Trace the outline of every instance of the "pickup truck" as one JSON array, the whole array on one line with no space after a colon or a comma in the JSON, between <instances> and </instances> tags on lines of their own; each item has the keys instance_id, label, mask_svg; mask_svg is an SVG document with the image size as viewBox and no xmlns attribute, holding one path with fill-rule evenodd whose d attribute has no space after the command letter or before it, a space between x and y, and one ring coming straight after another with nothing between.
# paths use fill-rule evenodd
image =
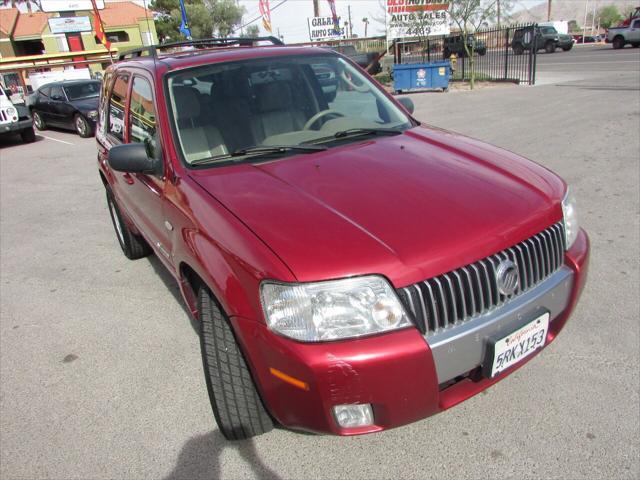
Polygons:
<instances>
[{"instance_id":1,"label":"pickup truck","mask_svg":"<svg viewBox=\"0 0 640 480\"><path fill-rule=\"evenodd\" d=\"M379 54L374 52L358 52L353 45L338 45L331 47L331 50L339 53L349 58L372 75L379 73L382 69L378 60L379 58Z\"/></svg>"},{"instance_id":2,"label":"pickup truck","mask_svg":"<svg viewBox=\"0 0 640 480\"><path fill-rule=\"evenodd\" d=\"M635 18L630 24L629 26L621 27L610 27L607 33L607 41L612 44L614 49L619 49L624 48L625 45L630 44L635 48L640 47L640 18Z\"/></svg>"}]
</instances>

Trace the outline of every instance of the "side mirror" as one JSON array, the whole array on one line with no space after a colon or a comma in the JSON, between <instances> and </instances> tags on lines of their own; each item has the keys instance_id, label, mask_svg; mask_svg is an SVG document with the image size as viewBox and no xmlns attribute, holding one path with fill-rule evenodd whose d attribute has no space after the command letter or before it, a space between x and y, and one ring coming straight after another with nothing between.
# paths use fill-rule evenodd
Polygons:
<instances>
[{"instance_id":1,"label":"side mirror","mask_svg":"<svg viewBox=\"0 0 640 480\"><path fill-rule=\"evenodd\" d=\"M51 98L53 101L62 101L63 99L63 97L59 95L52 95Z\"/></svg>"},{"instance_id":2,"label":"side mirror","mask_svg":"<svg viewBox=\"0 0 640 480\"><path fill-rule=\"evenodd\" d=\"M413 114L414 110L414 104L412 100L410 98L406 97L401 97L397 99L400 104L411 114Z\"/></svg>"},{"instance_id":3,"label":"side mirror","mask_svg":"<svg viewBox=\"0 0 640 480\"><path fill-rule=\"evenodd\" d=\"M111 168L116 171L132 173L147 173L158 174L161 169L162 162L155 158L151 158L148 154L147 148L144 143L131 143L113 146L109 151L108 156L108 162Z\"/></svg>"}]
</instances>

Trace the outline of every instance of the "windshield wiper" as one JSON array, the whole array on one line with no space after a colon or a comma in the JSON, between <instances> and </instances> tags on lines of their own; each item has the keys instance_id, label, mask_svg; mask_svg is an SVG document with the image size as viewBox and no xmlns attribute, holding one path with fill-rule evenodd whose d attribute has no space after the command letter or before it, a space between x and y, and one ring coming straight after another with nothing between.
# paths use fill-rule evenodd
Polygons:
<instances>
[{"instance_id":1,"label":"windshield wiper","mask_svg":"<svg viewBox=\"0 0 640 480\"><path fill-rule=\"evenodd\" d=\"M207 158L199 159L191 162L191 165L198 165L217 162L236 158L249 156L253 157L257 156L284 153L290 151L298 151L301 153L314 153L314 152L327 150L327 147L318 145L254 145L254 146L238 149L230 153Z\"/></svg>"},{"instance_id":2,"label":"windshield wiper","mask_svg":"<svg viewBox=\"0 0 640 480\"><path fill-rule=\"evenodd\" d=\"M396 135L401 134L403 130L392 128L353 128L349 129L338 131L331 135L311 140L306 142L301 142L304 144L314 144L323 142L328 140L348 138L371 135Z\"/></svg>"}]
</instances>

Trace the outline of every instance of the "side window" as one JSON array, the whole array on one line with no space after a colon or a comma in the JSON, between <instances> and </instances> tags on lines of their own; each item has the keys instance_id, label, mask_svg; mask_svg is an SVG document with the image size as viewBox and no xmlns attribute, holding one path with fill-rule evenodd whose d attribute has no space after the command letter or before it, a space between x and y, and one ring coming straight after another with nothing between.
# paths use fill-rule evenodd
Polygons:
<instances>
[{"instance_id":1,"label":"side window","mask_svg":"<svg viewBox=\"0 0 640 480\"><path fill-rule=\"evenodd\" d=\"M129 115L130 135L130 141L138 143L146 143L150 156L154 154L156 130L156 119L151 85L147 80L141 77L134 77L131 95Z\"/></svg>"},{"instance_id":2,"label":"side window","mask_svg":"<svg viewBox=\"0 0 640 480\"><path fill-rule=\"evenodd\" d=\"M633 24L632 28L640 28L640 20L635 20Z\"/></svg>"},{"instance_id":3,"label":"side window","mask_svg":"<svg viewBox=\"0 0 640 480\"><path fill-rule=\"evenodd\" d=\"M51 87L51 91L50 96L52 100L60 101L64 100L64 95L62 87L57 85Z\"/></svg>"},{"instance_id":4,"label":"side window","mask_svg":"<svg viewBox=\"0 0 640 480\"><path fill-rule=\"evenodd\" d=\"M124 142L125 110L126 98L129 81L129 74L121 74L116 77L113 87L111 97L109 101L109 117L107 132L118 141Z\"/></svg>"},{"instance_id":5,"label":"side window","mask_svg":"<svg viewBox=\"0 0 640 480\"><path fill-rule=\"evenodd\" d=\"M40 95L41 96L46 99L47 98L49 97L51 88L48 86L42 86L38 91Z\"/></svg>"}]
</instances>

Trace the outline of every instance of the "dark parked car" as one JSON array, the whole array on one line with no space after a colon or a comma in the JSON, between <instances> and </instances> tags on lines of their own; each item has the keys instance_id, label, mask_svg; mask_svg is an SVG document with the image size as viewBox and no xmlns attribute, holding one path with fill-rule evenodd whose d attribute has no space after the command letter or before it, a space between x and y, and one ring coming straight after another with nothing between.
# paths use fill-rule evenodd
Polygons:
<instances>
[{"instance_id":1,"label":"dark parked car","mask_svg":"<svg viewBox=\"0 0 640 480\"><path fill-rule=\"evenodd\" d=\"M39 88L31 101L31 110L35 126L39 130L43 130L50 126L75 130L83 138L89 137L94 134L101 86L101 82L93 80L74 80L50 83Z\"/></svg>"},{"instance_id":2,"label":"dark parked car","mask_svg":"<svg viewBox=\"0 0 640 480\"><path fill-rule=\"evenodd\" d=\"M463 38L461 35L455 35L444 39L443 53L444 59L449 58L453 53L458 57L466 57L467 55ZM477 40L474 35L467 35L467 44L469 51L474 50L478 55L483 56L487 53L486 45L481 40Z\"/></svg>"},{"instance_id":3,"label":"dark parked car","mask_svg":"<svg viewBox=\"0 0 640 480\"><path fill-rule=\"evenodd\" d=\"M514 53L518 55L522 54L526 50L531 50L532 46L537 50L543 49L548 53L553 53L558 48L562 48L563 51L569 51L573 46L574 42L571 35L559 34L555 28L551 26L545 26L535 27L531 26L516 30L512 42L512 48Z\"/></svg>"}]
</instances>

